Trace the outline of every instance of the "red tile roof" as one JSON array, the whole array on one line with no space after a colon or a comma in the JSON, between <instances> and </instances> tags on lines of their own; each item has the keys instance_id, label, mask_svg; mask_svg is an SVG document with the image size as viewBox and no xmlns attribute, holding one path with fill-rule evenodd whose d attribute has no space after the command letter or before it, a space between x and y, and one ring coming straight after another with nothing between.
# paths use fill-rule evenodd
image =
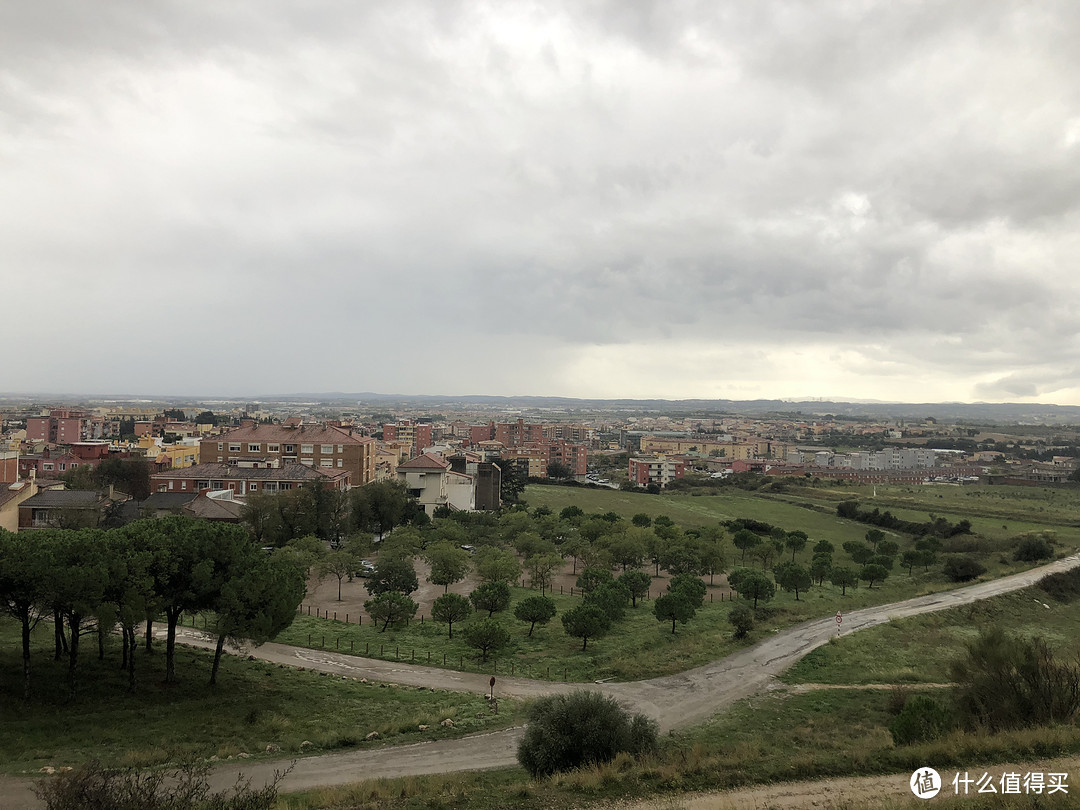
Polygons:
<instances>
[{"instance_id":1,"label":"red tile roof","mask_svg":"<svg viewBox=\"0 0 1080 810\"><path fill-rule=\"evenodd\" d=\"M450 464L437 455L430 453L424 453L416 458L404 463L398 465L398 470L411 470L434 469L444 470L449 468Z\"/></svg>"}]
</instances>

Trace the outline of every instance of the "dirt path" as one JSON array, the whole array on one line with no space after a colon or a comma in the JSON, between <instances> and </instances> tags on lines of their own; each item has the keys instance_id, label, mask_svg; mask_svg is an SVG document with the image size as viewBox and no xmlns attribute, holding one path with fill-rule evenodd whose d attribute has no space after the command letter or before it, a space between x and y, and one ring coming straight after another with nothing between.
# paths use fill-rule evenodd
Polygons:
<instances>
[{"instance_id":1,"label":"dirt path","mask_svg":"<svg viewBox=\"0 0 1080 810\"><path fill-rule=\"evenodd\" d=\"M627 708L656 718L662 732L700 723L726 707L774 684L776 676L814 649L825 644L836 633L833 615L799 625L720 660L674 675L638 682L582 685L552 683L521 678L499 678L498 693L505 696L529 698L581 688L595 689L611 695ZM520 728L462 739L301 758L281 786L285 792L388 776L496 768L512 766ZM487 691L489 675L456 672L291 647L272 643L244 652L272 662L330 672L344 676L479 693ZM990 582L851 612L844 619L845 634L900 618L946 609L1031 586L1044 575L1080 566L1080 554L1045 566ZM212 774L212 787L223 790L233 784L239 771L257 786L269 782L282 761L224 765ZM35 807L26 780L0 778L0 808ZM213 639L186 627L183 642L210 648Z\"/></svg>"},{"instance_id":2,"label":"dirt path","mask_svg":"<svg viewBox=\"0 0 1080 810\"><path fill-rule=\"evenodd\" d=\"M925 800L914 797L909 786L910 773L892 775L827 779L774 784L741 789L606 805L611 810L737 810L848 810L855 808L896 810L900 807L923 807ZM1045 807L1074 807L1078 786L1074 781L1080 770L1080 756L1054 759L967 768L971 778L978 778L985 772L990 774L996 782L1004 773L1053 772L1070 774L1069 793L1044 797ZM940 773L945 784L938 798L956 796L951 782L956 770ZM971 786L972 794L978 788Z\"/></svg>"}]
</instances>

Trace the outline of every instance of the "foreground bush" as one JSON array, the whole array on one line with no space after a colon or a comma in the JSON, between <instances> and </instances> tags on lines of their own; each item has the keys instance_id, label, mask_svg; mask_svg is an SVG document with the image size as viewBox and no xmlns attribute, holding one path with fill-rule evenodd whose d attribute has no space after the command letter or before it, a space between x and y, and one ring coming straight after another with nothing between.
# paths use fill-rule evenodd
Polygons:
<instances>
[{"instance_id":1,"label":"foreground bush","mask_svg":"<svg viewBox=\"0 0 1080 810\"><path fill-rule=\"evenodd\" d=\"M517 751L518 762L535 778L588 765L609 762L622 751L638 756L656 749L658 729L655 721L641 714L631 716L612 698L593 692L581 690L570 694L541 698L530 710L527 729Z\"/></svg>"},{"instance_id":2,"label":"foreground bush","mask_svg":"<svg viewBox=\"0 0 1080 810\"><path fill-rule=\"evenodd\" d=\"M946 559L943 568L944 573L952 582L964 582L973 580L985 573L986 569L983 565L972 557L962 556L951 556Z\"/></svg>"},{"instance_id":3,"label":"foreground bush","mask_svg":"<svg viewBox=\"0 0 1080 810\"><path fill-rule=\"evenodd\" d=\"M727 618L734 628L734 637L738 639L745 638L754 627L754 615L752 610L747 605L739 604L732 608Z\"/></svg>"},{"instance_id":4,"label":"foreground bush","mask_svg":"<svg viewBox=\"0 0 1080 810\"><path fill-rule=\"evenodd\" d=\"M209 769L207 764L186 764L173 771L142 772L132 769L105 769L98 761L91 761L74 770L40 781L34 792L48 810L270 810L276 802L278 785L286 773L276 772L273 782L258 790L251 788L249 782L239 780L231 790L212 794L206 779Z\"/></svg>"},{"instance_id":5,"label":"foreground bush","mask_svg":"<svg viewBox=\"0 0 1080 810\"><path fill-rule=\"evenodd\" d=\"M1042 638L1027 639L1012 637L996 626L981 633L977 639L968 645L966 655L950 666L950 677L956 684L956 706L962 717L971 728L981 727L994 731L1074 721L1080 709L1080 663L1059 661Z\"/></svg>"},{"instance_id":6,"label":"foreground bush","mask_svg":"<svg viewBox=\"0 0 1080 810\"><path fill-rule=\"evenodd\" d=\"M1044 538L1040 536L1035 536L1031 537L1027 537L1022 540L1014 553L1014 560L1023 561L1034 562L1053 558L1053 549L1051 544Z\"/></svg>"},{"instance_id":7,"label":"foreground bush","mask_svg":"<svg viewBox=\"0 0 1080 810\"><path fill-rule=\"evenodd\" d=\"M943 736L950 728L952 724L948 710L931 697L923 695L915 695L906 701L904 706L889 727L895 745L905 745L933 740Z\"/></svg>"}]
</instances>

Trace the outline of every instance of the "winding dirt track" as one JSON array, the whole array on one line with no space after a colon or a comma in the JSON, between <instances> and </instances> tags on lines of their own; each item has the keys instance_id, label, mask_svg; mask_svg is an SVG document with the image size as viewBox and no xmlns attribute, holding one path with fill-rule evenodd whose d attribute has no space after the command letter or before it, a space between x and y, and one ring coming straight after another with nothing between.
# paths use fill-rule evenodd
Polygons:
<instances>
[{"instance_id":1,"label":"winding dirt track","mask_svg":"<svg viewBox=\"0 0 1080 810\"><path fill-rule=\"evenodd\" d=\"M788 629L726 658L674 675L631 683L569 684L500 677L498 691L502 697L531 698L588 687L613 696L626 708L655 717L662 732L698 724L737 701L766 688L773 678L811 651L827 642L837 632L833 615ZM515 750L523 729L514 729L463 738L301 758L280 786L284 793L375 778L507 767L516 764ZM258 648L242 652L275 663L297 666L348 676L442 689L487 693L489 676L400 664L268 643ZM1080 554L1026 572L964 588L856 611L844 616L843 634L902 618L962 605L1028 587L1046 575L1080 566ZM256 786L268 783L289 760L223 764L212 773L211 784L216 791L233 785L239 772ZM0 807L5 810L40 806L33 797L29 780L0 777ZM189 628L183 631L183 642L212 649L213 640Z\"/></svg>"}]
</instances>

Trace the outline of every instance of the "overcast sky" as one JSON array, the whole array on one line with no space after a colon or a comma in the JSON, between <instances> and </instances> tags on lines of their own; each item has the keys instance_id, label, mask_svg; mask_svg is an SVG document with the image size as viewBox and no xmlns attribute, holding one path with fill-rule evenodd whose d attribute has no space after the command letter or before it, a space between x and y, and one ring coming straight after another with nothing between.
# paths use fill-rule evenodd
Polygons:
<instances>
[{"instance_id":1,"label":"overcast sky","mask_svg":"<svg viewBox=\"0 0 1080 810\"><path fill-rule=\"evenodd\" d=\"M1075 2L642 2L638 0L476 3L429 0L378 2L56 2L0 4L0 294L0 391L236 395L323 391L685 398L831 397L908 401L1033 401L1080 405L1080 19Z\"/></svg>"}]
</instances>

